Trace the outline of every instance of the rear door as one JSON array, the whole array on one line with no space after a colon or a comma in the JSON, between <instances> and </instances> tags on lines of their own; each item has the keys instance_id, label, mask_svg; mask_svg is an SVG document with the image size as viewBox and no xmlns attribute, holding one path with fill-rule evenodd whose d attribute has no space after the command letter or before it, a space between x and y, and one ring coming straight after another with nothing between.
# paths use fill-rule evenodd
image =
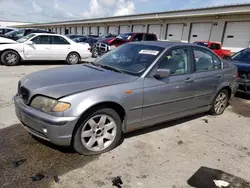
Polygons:
<instances>
[{"instance_id":1,"label":"rear door","mask_svg":"<svg viewBox=\"0 0 250 188\"><path fill-rule=\"evenodd\" d=\"M51 59L54 60L66 60L66 59L68 55L71 51L71 45L67 40L60 36L51 36Z\"/></svg>"},{"instance_id":2,"label":"rear door","mask_svg":"<svg viewBox=\"0 0 250 188\"><path fill-rule=\"evenodd\" d=\"M34 43L30 45L28 45L24 43L24 54L26 58L24 59L31 60L50 60L50 40L49 36L45 35L41 35L37 36L30 40Z\"/></svg>"},{"instance_id":3,"label":"rear door","mask_svg":"<svg viewBox=\"0 0 250 188\"><path fill-rule=\"evenodd\" d=\"M195 62L195 81L194 79L195 84L196 96L195 103L197 108L202 107L206 107L204 106L210 105L214 95L221 81L222 75L222 70L221 61L218 57L208 50L204 48L194 47L193 46L193 50Z\"/></svg>"}]
</instances>

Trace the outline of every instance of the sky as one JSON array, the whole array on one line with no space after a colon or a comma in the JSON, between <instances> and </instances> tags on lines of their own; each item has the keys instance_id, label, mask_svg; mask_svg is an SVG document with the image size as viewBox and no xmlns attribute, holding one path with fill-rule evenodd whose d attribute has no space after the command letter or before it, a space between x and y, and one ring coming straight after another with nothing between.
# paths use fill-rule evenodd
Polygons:
<instances>
[{"instance_id":1,"label":"sky","mask_svg":"<svg viewBox=\"0 0 250 188\"><path fill-rule=\"evenodd\" d=\"M49 22L82 19L104 17L108 16L127 15L142 13L185 9L202 7L223 5L227 4L246 3L250 3L250 0L0 0L0 20L22 21L25 22Z\"/></svg>"}]
</instances>

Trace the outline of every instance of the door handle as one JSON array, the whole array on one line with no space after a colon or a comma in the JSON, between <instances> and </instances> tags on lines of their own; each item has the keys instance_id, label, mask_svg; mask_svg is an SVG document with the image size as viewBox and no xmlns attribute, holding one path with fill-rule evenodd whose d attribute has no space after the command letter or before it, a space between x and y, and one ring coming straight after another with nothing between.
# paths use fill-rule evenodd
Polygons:
<instances>
[{"instance_id":1,"label":"door handle","mask_svg":"<svg viewBox=\"0 0 250 188\"><path fill-rule=\"evenodd\" d=\"M192 83L194 80L190 78L187 78L185 81L185 83Z\"/></svg>"},{"instance_id":2,"label":"door handle","mask_svg":"<svg viewBox=\"0 0 250 188\"><path fill-rule=\"evenodd\" d=\"M219 74L215 75L216 78L220 78L221 76L221 74Z\"/></svg>"}]
</instances>

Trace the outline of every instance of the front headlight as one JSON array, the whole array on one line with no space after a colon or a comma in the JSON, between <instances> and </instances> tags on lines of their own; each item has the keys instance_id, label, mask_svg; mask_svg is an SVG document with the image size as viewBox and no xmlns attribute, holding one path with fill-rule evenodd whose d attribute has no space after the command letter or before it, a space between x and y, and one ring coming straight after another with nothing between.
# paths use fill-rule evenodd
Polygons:
<instances>
[{"instance_id":1,"label":"front headlight","mask_svg":"<svg viewBox=\"0 0 250 188\"><path fill-rule=\"evenodd\" d=\"M66 110L70 107L70 104L68 103L61 102L54 99L48 98L49 97L38 96L33 99L31 103L31 106L39 110L46 112L62 112Z\"/></svg>"}]
</instances>

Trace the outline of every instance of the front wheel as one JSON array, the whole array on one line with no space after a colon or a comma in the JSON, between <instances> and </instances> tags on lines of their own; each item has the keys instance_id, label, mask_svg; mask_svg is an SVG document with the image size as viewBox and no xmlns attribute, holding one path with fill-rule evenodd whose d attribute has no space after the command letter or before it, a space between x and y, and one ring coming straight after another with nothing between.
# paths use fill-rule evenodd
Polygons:
<instances>
[{"instance_id":1,"label":"front wheel","mask_svg":"<svg viewBox=\"0 0 250 188\"><path fill-rule=\"evenodd\" d=\"M216 96L213 102L212 106L210 110L210 114L215 115L221 115L224 111L226 108L228 104L229 99L229 95L227 90L224 89L220 91Z\"/></svg>"},{"instance_id":2,"label":"front wheel","mask_svg":"<svg viewBox=\"0 0 250 188\"><path fill-rule=\"evenodd\" d=\"M4 65L9 66L14 66L20 64L21 59L18 53L12 50L8 50L4 52L1 56L1 60Z\"/></svg>"},{"instance_id":3,"label":"front wheel","mask_svg":"<svg viewBox=\"0 0 250 188\"><path fill-rule=\"evenodd\" d=\"M77 64L80 62L80 58L79 54L75 52L71 52L68 56L66 60L68 64L72 65Z\"/></svg>"},{"instance_id":4,"label":"front wheel","mask_svg":"<svg viewBox=\"0 0 250 188\"><path fill-rule=\"evenodd\" d=\"M74 149L79 153L85 155L95 155L99 154L104 153L111 150L117 146L121 138L122 134L122 125L120 117L117 112L112 109L107 108L105 109L101 109L96 111L92 113L81 123L76 132L74 136L74 140L73 145Z\"/></svg>"}]
</instances>

